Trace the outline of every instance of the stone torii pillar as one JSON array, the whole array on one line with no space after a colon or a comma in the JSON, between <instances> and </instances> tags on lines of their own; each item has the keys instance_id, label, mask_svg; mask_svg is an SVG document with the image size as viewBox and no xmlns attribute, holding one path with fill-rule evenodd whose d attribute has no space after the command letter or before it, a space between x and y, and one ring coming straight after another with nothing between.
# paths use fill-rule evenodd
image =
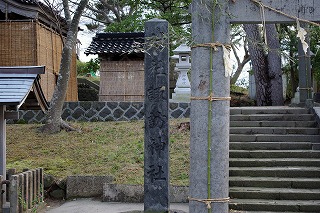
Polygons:
<instances>
[{"instance_id":1,"label":"stone torii pillar","mask_svg":"<svg viewBox=\"0 0 320 213\"><path fill-rule=\"evenodd\" d=\"M192 6L192 34L194 45L192 48L191 89L191 113L190 117L191 127L190 152L190 186L189 209L190 213L204 213L213 212L225 213L229 211L228 205L229 183L229 115L230 77L226 76L223 55L223 48L230 45L230 24L224 11L228 5L228 1L222 0L217 1L218 5L214 5L214 1L210 0L204 0L202 1L193 1ZM213 11L212 12L212 8L217 8Z\"/></svg>"},{"instance_id":2,"label":"stone torii pillar","mask_svg":"<svg viewBox=\"0 0 320 213\"><path fill-rule=\"evenodd\" d=\"M320 22L320 5L313 0L273 0L235 0L231 1L221 0L193 0L191 9L192 17L192 34L193 38L192 63L191 88L191 113L190 117L191 127L190 156L190 188L189 207L190 213L228 213L229 169L229 103L228 98L230 95L229 77L226 78L222 48L227 46L230 41L230 23L237 23L259 24L264 23L296 23L297 21L309 21Z\"/></svg>"}]
</instances>

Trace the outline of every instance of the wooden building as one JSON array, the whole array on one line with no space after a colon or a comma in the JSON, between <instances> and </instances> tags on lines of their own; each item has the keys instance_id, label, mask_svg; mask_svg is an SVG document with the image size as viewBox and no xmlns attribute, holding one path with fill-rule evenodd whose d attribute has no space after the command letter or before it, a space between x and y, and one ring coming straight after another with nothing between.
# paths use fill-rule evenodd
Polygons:
<instances>
[{"instance_id":1,"label":"wooden building","mask_svg":"<svg viewBox=\"0 0 320 213\"><path fill-rule=\"evenodd\" d=\"M40 74L44 74L44 67L40 66L29 66L27 67L0 67L0 174L6 181L6 119L19 119L19 114L18 109L22 108L27 109L40 109L44 111L48 110L48 104L45 98L43 93L39 82ZM1 186L2 194L0 197L0 212L10 212L8 208L5 208L6 198L6 185L2 183Z\"/></svg>"},{"instance_id":2,"label":"wooden building","mask_svg":"<svg viewBox=\"0 0 320 213\"><path fill-rule=\"evenodd\" d=\"M144 33L140 32L134 33L97 33L90 45L85 52L85 54L97 54L100 60L100 82L99 101L144 101L144 52L142 47L144 42Z\"/></svg>"},{"instance_id":3,"label":"wooden building","mask_svg":"<svg viewBox=\"0 0 320 213\"><path fill-rule=\"evenodd\" d=\"M54 14L47 6L36 0L0 0L0 66L33 66L44 65L46 68L45 73L41 77L41 86L47 100L51 100L58 76L63 45L63 39L66 35L66 31L63 27L65 22L62 18ZM77 101L78 97L76 65L76 52L75 50L72 60L71 72L67 94L66 101Z\"/></svg>"}]
</instances>

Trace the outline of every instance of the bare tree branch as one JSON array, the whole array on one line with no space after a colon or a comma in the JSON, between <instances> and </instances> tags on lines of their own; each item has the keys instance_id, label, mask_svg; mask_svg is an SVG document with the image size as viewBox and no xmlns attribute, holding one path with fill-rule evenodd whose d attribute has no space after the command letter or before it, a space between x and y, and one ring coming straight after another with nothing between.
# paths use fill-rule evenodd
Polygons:
<instances>
[{"instance_id":1,"label":"bare tree branch","mask_svg":"<svg viewBox=\"0 0 320 213\"><path fill-rule=\"evenodd\" d=\"M64 10L65 18L67 22L68 26L70 26L71 22L71 16L69 7L68 0L63 0L63 6Z\"/></svg>"},{"instance_id":2,"label":"bare tree branch","mask_svg":"<svg viewBox=\"0 0 320 213\"><path fill-rule=\"evenodd\" d=\"M234 44L231 44L231 47L233 51L235 57L237 61L237 65L238 64L242 63L240 61L240 59L237 53L237 49L236 49Z\"/></svg>"},{"instance_id":3,"label":"bare tree branch","mask_svg":"<svg viewBox=\"0 0 320 213\"><path fill-rule=\"evenodd\" d=\"M103 5L104 6L108 9L113 12L113 13L116 17L117 21L121 22L120 21L122 20L119 12L119 5L113 5L113 6L109 4L106 0L99 0Z\"/></svg>"},{"instance_id":4,"label":"bare tree branch","mask_svg":"<svg viewBox=\"0 0 320 213\"><path fill-rule=\"evenodd\" d=\"M238 66L236 72L235 72L230 80L230 84L235 84L238 79L240 75L243 70L244 67L251 59L249 54L246 54L249 52L246 49L245 44L244 46L245 52L246 52L244 56L242 62L240 59L237 53L236 47L233 43L231 46L235 57L237 61Z\"/></svg>"}]
</instances>

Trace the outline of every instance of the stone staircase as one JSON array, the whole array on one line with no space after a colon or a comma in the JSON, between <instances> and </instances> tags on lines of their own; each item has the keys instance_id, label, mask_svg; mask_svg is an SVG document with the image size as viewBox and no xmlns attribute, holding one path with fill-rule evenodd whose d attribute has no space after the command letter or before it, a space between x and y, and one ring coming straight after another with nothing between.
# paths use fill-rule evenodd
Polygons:
<instances>
[{"instance_id":1,"label":"stone staircase","mask_svg":"<svg viewBox=\"0 0 320 213\"><path fill-rule=\"evenodd\" d=\"M253 107L248 108L231 108L230 125L230 193L231 200L230 205L230 209L246 212L320 212L320 133L319 128L315 120L315 116L306 109L300 108L278 107Z\"/></svg>"}]
</instances>

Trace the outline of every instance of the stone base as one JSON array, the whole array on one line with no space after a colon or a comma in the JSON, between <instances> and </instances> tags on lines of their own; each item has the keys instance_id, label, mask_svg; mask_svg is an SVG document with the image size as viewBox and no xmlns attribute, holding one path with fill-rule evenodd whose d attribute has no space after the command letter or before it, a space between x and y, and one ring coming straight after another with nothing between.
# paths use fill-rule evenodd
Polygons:
<instances>
[{"instance_id":1,"label":"stone base","mask_svg":"<svg viewBox=\"0 0 320 213\"><path fill-rule=\"evenodd\" d=\"M300 102L300 93L299 92L295 92L294 96L295 97L291 99L291 104L299 104Z\"/></svg>"},{"instance_id":2,"label":"stone base","mask_svg":"<svg viewBox=\"0 0 320 213\"><path fill-rule=\"evenodd\" d=\"M103 188L103 199L102 197L103 202L132 202L143 203L144 201L144 190L143 185L136 185L114 184L105 184ZM188 201L189 187L187 186L170 186L169 200L173 203L187 203Z\"/></svg>"},{"instance_id":3,"label":"stone base","mask_svg":"<svg viewBox=\"0 0 320 213\"><path fill-rule=\"evenodd\" d=\"M172 102L183 102L187 103L190 102L190 97L191 97L190 93L188 94L184 94L172 93Z\"/></svg>"},{"instance_id":4,"label":"stone base","mask_svg":"<svg viewBox=\"0 0 320 213\"><path fill-rule=\"evenodd\" d=\"M7 203L3 204L2 212L5 213L10 213L10 203L9 202L5 202Z\"/></svg>"},{"instance_id":5,"label":"stone base","mask_svg":"<svg viewBox=\"0 0 320 213\"><path fill-rule=\"evenodd\" d=\"M313 99L308 99L304 102L294 103L292 103L288 106L293 107L301 107L310 109L317 105L318 104L314 103Z\"/></svg>"}]
</instances>

